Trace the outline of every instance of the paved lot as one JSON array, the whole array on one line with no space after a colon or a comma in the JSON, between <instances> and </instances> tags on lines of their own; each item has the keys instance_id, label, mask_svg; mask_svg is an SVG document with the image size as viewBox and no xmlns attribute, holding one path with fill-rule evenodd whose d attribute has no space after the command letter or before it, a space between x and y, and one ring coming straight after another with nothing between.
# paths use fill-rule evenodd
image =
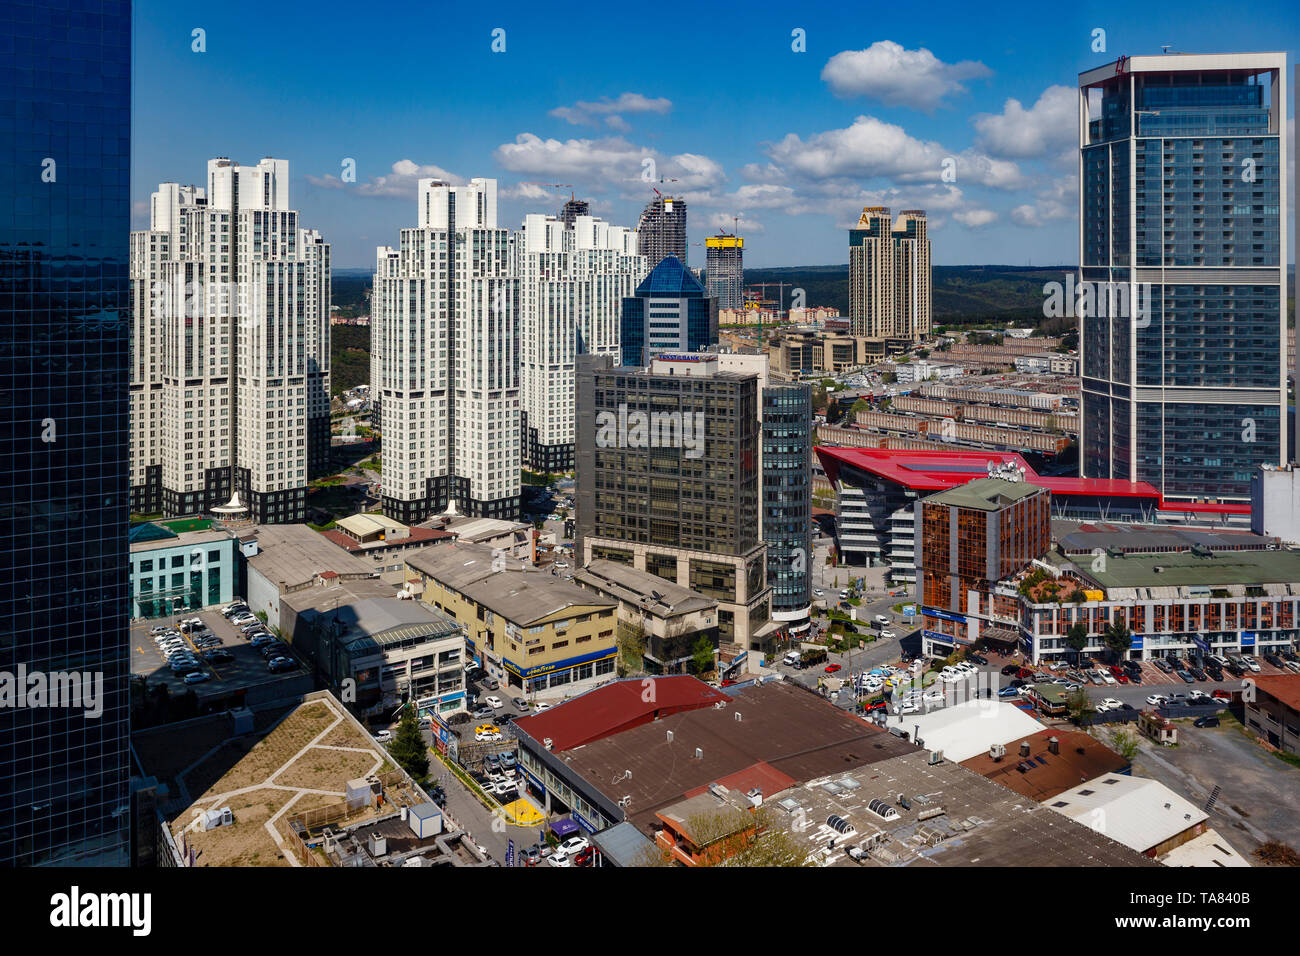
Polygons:
<instances>
[{"instance_id":1,"label":"paved lot","mask_svg":"<svg viewBox=\"0 0 1300 956\"><path fill-rule=\"evenodd\" d=\"M1202 807L1216 785L1223 789L1210 813L1210 821L1243 855L1273 838L1294 847L1300 845L1300 770L1274 757L1254 742L1233 713L1223 712L1219 728L1195 728L1190 720L1177 721L1179 737L1178 747L1159 747L1142 738L1140 751L1134 763L1135 773L1159 780Z\"/></svg>"},{"instance_id":2,"label":"paved lot","mask_svg":"<svg viewBox=\"0 0 1300 956\"><path fill-rule=\"evenodd\" d=\"M130 631L132 674L144 676L151 683L165 683L173 696L193 688L200 697L224 695L234 689L277 680L302 677L302 669L274 675L269 672L262 656L215 608L203 611L182 613L173 617L140 621L132 624ZM157 625L175 625L179 620L200 617L210 632L222 640L221 648L233 654L233 661L215 664L205 662L205 670L213 679L200 684L188 685L170 670L154 642L150 630ZM287 656L296 657L287 646L283 650ZM186 637L186 642L194 650L192 642Z\"/></svg>"}]
</instances>

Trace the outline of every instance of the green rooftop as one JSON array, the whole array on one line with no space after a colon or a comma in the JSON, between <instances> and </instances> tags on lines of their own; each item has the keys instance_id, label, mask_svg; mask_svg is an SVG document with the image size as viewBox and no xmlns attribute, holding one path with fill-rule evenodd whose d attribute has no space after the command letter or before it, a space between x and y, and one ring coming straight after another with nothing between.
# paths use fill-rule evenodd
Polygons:
<instances>
[{"instance_id":1,"label":"green rooftop","mask_svg":"<svg viewBox=\"0 0 1300 956\"><path fill-rule=\"evenodd\" d=\"M1197 587L1258 586L1268 584L1300 583L1300 552L1286 550L1266 551L1215 551L1206 556L1185 552L1105 555L1104 570L1095 570L1087 557L1080 559L1077 566L1087 575L1095 579L1104 589L1120 588ZM1059 555L1052 554L1052 558L1060 560Z\"/></svg>"},{"instance_id":2,"label":"green rooftop","mask_svg":"<svg viewBox=\"0 0 1300 956\"><path fill-rule=\"evenodd\" d=\"M993 512L1043 491L1040 487L1023 481L1011 481L1006 479L986 477L977 479L927 497L924 502Z\"/></svg>"}]
</instances>

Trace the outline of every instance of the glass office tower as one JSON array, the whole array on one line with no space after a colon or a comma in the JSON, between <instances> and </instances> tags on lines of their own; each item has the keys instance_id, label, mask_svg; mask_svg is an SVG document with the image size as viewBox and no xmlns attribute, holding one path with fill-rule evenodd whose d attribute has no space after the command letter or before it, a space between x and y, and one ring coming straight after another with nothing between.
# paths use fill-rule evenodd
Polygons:
<instances>
[{"instance_id":1,"label":"glass office tower","mask_svg":"<svg viewBox=\"0 0 1300 956\"><path fill-rule=\"evenodd\" d=\"M4 477L0 502L0 672L35 692L32 674L66 675L56 700L34 696L10 699L0 713L0 865L116 865L128 863L128 709L127 430L130 89L130 3L122 0L0 0L0 41L4 78L0 85L0 398L4 423L0 447ZM73 707L73 676L84 693Z\"/></svg>"},{"instance_id":2,"label":"glass office tower","mask_svg":"<svg viewBox=\"0 0 1300 956\"><path fill-rule=\"evenodd\" d=\"M1087 477L1148 481L1172 499L1249 499L1251 474L1264 462L1282 463L1286 456L1286 235L1281 214L1286 206L1286 57L1280 53L1134 56L1080 75L1080 288L1087 287L1095 304L1081 319L1082 401L1081 471Z\"/></svg>"},{"instance_id":3,"label":"glass office tower","mask_svg":"<svg viewBox=\"0 0 1300 956\"><path fill-rule=\"evenodd\" d=\"M647 365L656 353L667 351L694 352L716 343L718 334L718 303L679 258L668 256L658 263L636 289L635 295L622 300L620 327L621 364L631 367Z\"/></svg>"}]
</instances>

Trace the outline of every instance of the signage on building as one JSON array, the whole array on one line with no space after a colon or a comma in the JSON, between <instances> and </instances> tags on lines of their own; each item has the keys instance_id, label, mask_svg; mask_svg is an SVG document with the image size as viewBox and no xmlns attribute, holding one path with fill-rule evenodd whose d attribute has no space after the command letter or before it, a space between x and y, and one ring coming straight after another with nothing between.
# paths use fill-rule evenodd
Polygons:
<instances>
[{"instance_id":1,"label":"signage on building","mask_svg":"<svg viewBox=\"0 0 1300 956\"><path fill-rule=\"evenodd\" d=\"M1242 647L1254 646L1256 643L1257 632L1245 631L1240 632L1240 643Z\"/></svg>"},{"instance_id":2,"label":"signage on building","mask_svg":"<svg viewBox=\"0 0 1300 956\"><path fill-rule=\"evenodd\" d=\"M590 823L580 814L574 809L570 814L571 817L585 829L590 833L595 834L597 831L595 827Z\"/></svg>"},{"instance_id":3,"label":"signage on building","mask_svg":"<svg viewBox=\"0 0 1300 956\"><path fill-rule=\"evenodd\" d=\"M929 607L924 607L922 613L926 616L957 623L966 623L967 619L964 615L949 612Z\"/></svg>"}]
</instances>

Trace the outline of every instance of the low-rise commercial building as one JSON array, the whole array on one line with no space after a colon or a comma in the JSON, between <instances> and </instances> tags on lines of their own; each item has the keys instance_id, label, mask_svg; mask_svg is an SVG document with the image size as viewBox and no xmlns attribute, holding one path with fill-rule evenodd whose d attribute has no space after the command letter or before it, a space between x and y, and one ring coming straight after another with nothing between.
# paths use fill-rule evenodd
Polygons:
<instances>
[{"instance_id":1,"label":"low-rise commercial building","mask_svg":"<svg viewBox=\"0 0 1300 956\"><path fill-rule=\"evenodd\" d=\"M1131 762L1087 733L1061 729L1043 729L1018 741L1011 741L961 761L963 766L999 784L1036 801L1041 802L1103 775L1131 773Z\"/></svg>"},{"instance_id":2,"label":"low-rise commercial building","mask_svg":"<svg viewBox=\"0 0 1300 956\"><path fill-rule=\"evenodd\" d=\"M384 582L399 585L403 582L404 566L402 555L431 545L456 540L456 535L449 531L428 527L408 526L381 513L371 513L347 516L335 522L334 527L321 532L322 536L355 556L370 561Z\"/></svg>"},{"instance_id":3,"label":"low-rise commercial building","mask_svg":"<svg viewBox=\"0 0 1300 956\"><path fill-rule=\"evenodd\" d=\"M1285 753L1300 755L1300 675L1284 676L1264 676L1253 678L1253 696L1242 692L1246 724L1250 731L1267 741L1269 745Z\"/></svg>"},{"instance_id":4,"label":"low-rise commercial building","mask_svg":"<svg viewBox=\"0 0 1300 956\"><path fill-rule=\"evenodd\" d=\"M551 698L579 693L611 678L615 671L617 650L617 603L482 545L456 543L427 549L408 556L408 589L429 605L451 616L465 628L467 646L489 673L515 692Z\"/></svg>"},{"instance_id":5,"label":"low-rise commercial building","mask_svg":"<svg viewBox=\"0 0 1300 956\"><path fill-rule=\"evenodd\" d=\"M377 572L370 562L349 553L306 525L259 525L252 537L245 535L241 540L241 549L246 558L247 601L253 613L260 613L272 628L282 627L280 597L313 587L328 587L336 584L376 577Z\"/></svg>"},{"instance_id":6,"label":"low-rise commercial building","mask_svg":"<svg viewBox=\"0 0 1300 956\"><path fill-rule=\"evenodd\" d=\"M132 618L154 618L228 602L237 594L241 559L238 538L228 531L212 529L207 520L143 523L132 526L129 535ZM169 524L182 528L196 526L196 530L174 530Z\"/></svg>"},{"instance_id":7,"label":"low-rise commercial building","mask_svg":"<svg viewBox=\"0 0 1300 956\"><path fill-rule=\"evenodd\" d=\"M1206 832L1208 813L1158 781L1121 774L1106 774L1043 801L1043 805L1154 860Z\"/></svg>"}]
</instances>

